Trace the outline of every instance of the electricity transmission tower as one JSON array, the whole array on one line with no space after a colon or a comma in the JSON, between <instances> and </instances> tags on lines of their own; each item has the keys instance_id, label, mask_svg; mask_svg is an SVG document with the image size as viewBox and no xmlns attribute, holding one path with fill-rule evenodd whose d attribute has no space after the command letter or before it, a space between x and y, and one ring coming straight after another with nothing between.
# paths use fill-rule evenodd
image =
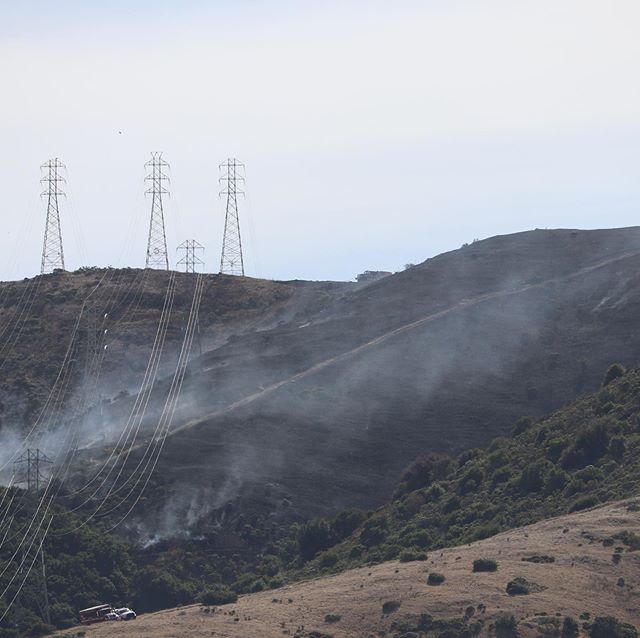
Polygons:
<instances>
[{"instance_id":1,"label":"electricity transmission tower","mask_svg":"<svg viewBox=\"0 0 640 638\"><path fill-rule=\"evenodd\" d=\"M14 472L17 479L15 484L26 483L27 491L38 493L48 480L43 471L43 466L51 466L53 462L38 449L28 449L25 453L14 462ZM36 603L39 608L41 617L47 624L51 624L45 558L41 543L36 543L40 557L40 568L36 573L39 581L40 595L36 599ZM29 563L27 550L21 561L22 566L20 573L24 572L25 564ZM16 603L16 615L20 615L20 597L18 596Z\"/></svg>"},{"instance_id":2,"label":"electricity transmission tower","mask_svg":"<svg viewBox=\"0 0 640 638\"><path fill-rule=\"evenodd\" d=\"M149 169L149 174L145 177L145 181L151 182L151 186L146 190L145 194L151 194L152 198L151 207L151 213L146 260L145 268L169 269L163 206L163 195L170 193L163 184L170 181L165 169L169 169L169 164L163 160L161 152L151 152L152 159L145 163L145 168Z\"/></svg>"},{"instance_id":3,"label":"electricity transmission tower","mask_svg":"<svg viewBox=\"0 0 640 638\"><path fill-rule=\"evenodd\" d=\"M244 267L237 198L238 195L244 195L242 188L244 181L244 165L233 157L220 164L222 174L219 181L222 186L220 196L226 196L225 220L220 269L220 274L227 274L244 276Z\"/></svg>"},{"instance_id":4,"label":"electricity transmission tower","mask_svg":"<svg viewBox=\"0 0 640 638\"><path fill-rule=\"evenodd\" d=\"M56 158L48 160L41 168L44 173L41 183L47 187L41 195L47 198L47 212L43 247L41 261L41 274L50 273L57 269L65 268L58 198L60 196L64 197L65 193L61 190L60 185L65 183L65 179L61 176L60 171L66 167Z\"/></svg>"},{"instance_id":5,"label":"electricity transmission tower","mask_svg":"<svg viewBox=\"0 0 640 638\"><path fill-rule=\"evenodd\" d=\"M41 487L48 481L43 472L43 466L49 466L53 463L47 456L41 453L39 449L26 449L28 450L14 462L16 480L15 484L26 483L28 492L34 491L39 492Z\"/></svg>"},{"instance_id":6,"label":"electricity transmission tower","mask_svg":"<svg viewBox=\"0 0 640 638\"><path fill-rule=\"evenodd\" d=\"M185 272L190 273L195 273L197 269L204 266L204 261L198 257L197 252L200 251L204 251L204 247L195 240L186 240L177 247L177 251L184 251L184 256L177 263L178 266L182 265L185 266Z\"/></svg>"}]
</instances>

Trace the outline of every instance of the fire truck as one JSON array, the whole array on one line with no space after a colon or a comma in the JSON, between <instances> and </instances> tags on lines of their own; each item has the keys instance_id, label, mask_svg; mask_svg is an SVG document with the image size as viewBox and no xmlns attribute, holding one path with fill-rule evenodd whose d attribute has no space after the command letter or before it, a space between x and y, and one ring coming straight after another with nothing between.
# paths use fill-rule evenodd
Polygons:
<instances>
[{"instance_id":1,"label":"fire truck","mask_svg":"<svg viewBox=\"0 0 640 638\"><path fill-rule=\"evenodd\" d=\"M81 624L86 624L86 625L109 620L118 619L111 605L103 604L104 605L99 605L79 611L80 620Z\"/></svg>"}]
</instances>

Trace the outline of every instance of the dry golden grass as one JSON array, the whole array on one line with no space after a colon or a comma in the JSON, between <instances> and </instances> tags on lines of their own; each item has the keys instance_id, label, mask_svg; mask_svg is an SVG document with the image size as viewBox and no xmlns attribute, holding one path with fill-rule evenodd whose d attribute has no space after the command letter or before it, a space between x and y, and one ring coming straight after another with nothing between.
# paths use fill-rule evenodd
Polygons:
<instances>
[{"instance_id":1,"label":"dry golden grass","mask_svg":"<svg viewBox=\"0 0 640 638\"><path fill-rule=\"evenodd\" d=\"M197 605L144 615L133 622L104 623L86 628L86 638L119 637L162 638L206 636L237 638L282 638L286 636L307 636L312 630L338 638L363 638L396 635L390 628L393 622L428 613L437 619L461 618L468 607L474 607L474 618L484 619L482 635L490 635L491 622L499 612L513 613L519 622L519 636L540 636L537 619L543 618L542 614L579 617L585 611L592 615L610 615L635 625L640 624L640 552L631 552L618 540L606 547L602 541L626 529L640 535L640 513L629 507L635 500L627 500L586 511L545 521L464 546L432 552L426 562L399 563L394 561L241 597L236 604L207 608ZM522 596L508 596L505 590L507 583L519 575L540 586L541 591ZM496 573L472 573L472 563L475 558L493 558L500 564ZM433 571L444 574L446 581L440 586L427 586L428 573ZM548 555L556 558L552 564L533 563L521 560L532 555ZM392 599L402 604L396 612L382 615L382 604ZM611 559L617 547L624 547L619 565ZM326 614L338 614L338 622L325 622ZM77 628L59 635L73 635Z\"/></svg>"}]
</instances>

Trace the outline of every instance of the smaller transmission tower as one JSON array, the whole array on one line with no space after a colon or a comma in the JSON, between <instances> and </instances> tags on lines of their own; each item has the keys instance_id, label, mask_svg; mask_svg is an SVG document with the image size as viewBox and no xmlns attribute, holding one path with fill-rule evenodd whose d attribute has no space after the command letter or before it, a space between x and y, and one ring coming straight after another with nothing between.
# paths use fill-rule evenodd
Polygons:
<instances>
[{"instance_id":1,"label":"smaller transmission tower","mask_svg":"<svg viewBox=\"0 0 640 638\"><path fill-rule=\"evenodd\" d=\"M222 186L219 196L226 196L225 219L220 269L220 274L227 274L244 276L244 267L237 198L238 195L244 195L243 185L245 180L244 175L244 165L233 157L220 164L222 174L219 181Z\"/></svg>"},{"instance_id":2,"label":"smaller transmission tower","mask_svg":"<svg viewBox=\"0 0 640 638\"><path fill-rule=\"evenodd\" d=\"M14 462L14 474L17 478L15 484L26 483L28 492L38 493L43 486L49 481L50 477L46 476L43 470L43 466L50 466L54 463L38 449L28 449L25 453ZM51 624L45 559L41 541L37 546L40 557L40 570L35 570L35 576L38 580L39 594L36 598L36 602L39 608L41 616L45 623ZM29 549L23 550L22 567L19 573L23 573L25 569L24 565L28 562ZM16 614L20 616L20 599L19 594L16 601Z\"/></svg>"},{"instance_id":3,"label":"smaller transmission tower","mask_svg":"<svg viewBox=\"0 0 640 638\"><path fill-rule=\"evenodd\" d=\"M43 247L41 261L41 274L50 273L57 269L65 269L64 257L58 200L59 196L65 197L65 193L61 190L60 185L66 183L60 172L66 167L55 157L49 160L40 167L44 174L40 182L46 187L41 196L47 198L47 211Z\"/></svg>"},{"instance_id":4,"label":"smaller transmission tower","mask_svg":"<svg viewBox=\"0 0 640 638\"><path fill-rule=\"evenodd\" d=\"M201 255L205 248L195 240L186 240L177 247L177 251L184 251L184 255L177 263L178 266L184 266L187 273L195 273L200 268L204 266L204 262L197 254L199 251Z\"/></svg>"},{"instance_id":5,"label":"smaller transmission tower","mask_svg":"<svg viewBox=\"0 0 640 638\"><path fill-rule=\"evenodd\" d=\"M151 205L151 212L145 268L169 269L163 205L163 195L169 194L169 190L163 185L169 182L169 177L165 171L169 168L169 164L163 160L161 152L151 152L152 157L145 165L149 172L144 181L151 182L151 186L146 190L145 194L151 194L152 198Z\"/></svg>"},{"instance_id":6,"label":"smaller transmission tower","mask_svg":"<svg viewBox=\"0 0 640 638\"><path fill-rule=\"evenodd\" d=\"M26 483L28 491L32 491L39 492L41 487L45 485L48 480L43 472L44 466L50 466L53 462L38 449L27 449L27 451L14 462L15 474L16 477L15 484Z\"/></svg>"}]
</instances>

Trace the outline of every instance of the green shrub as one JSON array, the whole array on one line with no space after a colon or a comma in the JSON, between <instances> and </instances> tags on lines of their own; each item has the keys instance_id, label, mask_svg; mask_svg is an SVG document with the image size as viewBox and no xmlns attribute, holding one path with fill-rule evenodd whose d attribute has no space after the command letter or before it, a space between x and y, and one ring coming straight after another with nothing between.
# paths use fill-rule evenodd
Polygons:
<instances>
[{"instance_id":1,"label":"green shrub","mask_svg":"<svg viewBox=\"0 0 640 638\"><path fill-rule=\"evenodd\" d=\"M513 615L504 613L497 616L495 623L495 630L497 638L508 638L516 635L517 625L517 621Z\"/></svg>"},{"instance_id":2,"label":"green shrub","mask_svg":"<svg viewBox=\"0 0 640 638\"><path fill-rule=\"evenodd\" d=\"M206 590L199 596L198 602L204 605L222 605L236 602L238 597L236 593L225 587L220 587Z\"/></svg>"},{"instance_id":3,"label":"green shrub","mask_svg":"<svg viewBox=\"0 0 640 638\"><path fill-rule=\"evenodd\" d=\"M436 586L440 585L445 582L445 577L443 574L435 572L430 572L427 579L427 584L432 586Z\"/></svg>"},{"instance_id":4,"label":"green shrub","mask_svg":"<svg viewBox=\"0 0 640 638\"><path fill-rule=\"evenodd\" d=\"M518 484L519 490L524 494L540 491L544 483L544 465L539 462L535 462L526 466L522 472Z\"/></svg>"},{"instance_id":5,"label":"green shrub","mask_svg":"<svg viewBox=\"0 0 640 638\"><path fill-rule=\"evenodd\" d=\"M297 540L299 548L299 554L304 561L308 561L315 557L319 552L330 547L332 543L330 527L326 520L319 518L315 518L300 526L297 536Z\"/></svg>"},{"instance_id":6,"label":"green shrub","mask_svg":"<svg viewBox=\"0 0 640 638\"><path fill-rule=\"evenodd\" d=\"M332 551L330 552L326 552L322 554L319 560L319 566L324 569L334 567L338 561L338 556Z\"/></svg>"},{"instance_id":7,"label":"green shrub","mask_svg":"<svg viewBox=\"0 0 640 638\"><path fill-rule=\"evenodd\" d=\"M496 572L498 568L498 564L494 559L481 558L473 560L473 572Z\"/></svg>"},{"instance_id":8,"label":"green shrub","mask_svg":"<svg viewBox=\"0 0 640 638\"><path fill-rule=\"evenodd\" d=\"M579 511L593 507L599 503L598 497L594 495L590 496L585 496L580 498L573 502L569 509L569 513Z\"/></svg>"},{"instance_id":9,"label":"green shrub","mask_svg":"<svg viewBox=\"0 0 640 638\"><path fill-rule=\"evenodd\" d=\"M634 532L628 530L624 530L624 531L616 533L613 538L620 540L629 548L629 551L637 551L640 547L640 537Z\"/></svg>"},{"instance_id":10,"label":"green shrub","mask_svg":"<svg viewBox=\"0 0 640 638\"><path fill-rule=\"evenodd\" d=\"M337 622L341 620L341 615L339 614L332 613L325 615L324 621L327 623L333 623Z\"/></svg>"},{"instance_id":11,"label":"green shrub","mask_svg":"<svg viewBox=\"0 0 640 638\"><path fill-rule=\"evenodd\" d=\"M579 627L578 623L574 618L570 617L565 617L563 623L561 633L561 638L577 638L579 635Z\"/></svg>"},{"instance_id":12,"label":"green shrub","mask_svg":"<svg viewBox=\"0 0 640 638\"><path fill-rule=\"evenodd\" d=\"M331 523L331 531L339 541L346 538L356 530L363 522L366 518L366 513L359 509L351 508L341 512L335 517Z\"/></svg>"},{"instance_id":13,"label":"green shrub","mask_svg":"<svg viewBox=\"0 0 640 638\"><path fill-rule=\"evenodd\" d=\"M517 577L507 583L506 590L507 594L511 596L526 595L530 594L530 587L528 582L523 577Z\"/></svg>"},{"instance_id":14,"label":"green shrub","mask_svg":"<svg viewBox=\"0 0 640 638\"><path fill-rule=\"evenodd\" d=\"M399 558L399 562L403 563L417 561L425 561L428 559L428 555L424 552L420 552L412 550L405 550L401 552Z\"/></svg>"},{"instance_id":15,"label":"green shrub","mask_svg":"<svg viewBox=\"0 0 640 638\"><path fill-rule=\"evenodd\" d=\"M512 433L515 436L521 434L529 429L533 423L533 419L530 417L522 417L517 420L513 428Z\"/></svg>"},{"instance_id":16,"label":"green shrub","mask_svg":"<svg viewBox=\"0 0 640 638\"><path fill-rule=\"evenodd\" d=\"M606 372L603 379L602 383L602 387L605 387L615 380L621 377L626 373L626 369L620 363L615 363L610 366Z\"/></svg>"},{"instance_id":17,"label":"green shrub","mask_svg":"<svg viewBox=\"0 0 640 638\"><path fill-rule=\"evenodd\" d=\"M606 426L602 423L596 423L589 427L578 435L574 444L564 452L560 460L562 465L566 469L581 467L593 463L600 459L607 451L609 440L609 436Z\"/></svg>"},{"instance_id":18,"label":"green shrub","mask_svg":"<svg viewBox=\"0 0 640 638\"><path fill-rule=\"evenodd\" d=\"M149 567L141 570L136 574L134 585L135 593L133 599L133 605L136 611L147 612L193 602L193 594L191 588L172 574L155 567Z\"/></svg>"},{"instance_id":19,"label":"green shrub","mask_svg":"<svg viewBox=\"0 0 640 638\"><path fill-rule=\"evenodd\" d=\"M438 454L432 454L428 456L420 456L409 466L402 473L399 484L396 490L396 498L406 493L430 486L433 480L446 477L451 463L450 457Z\"/></svg>"},{"instance_id":20,"label":"green shrub","mask_svg":"<svg viewBox=\"0 0 640 638\"><path fill-rule=\"evenodd\" d=\"M398 610L401 606L401 602L394 600L390 600L383 603L382 608L382 613L386 615L394 612Z\"/></svg>"},{"instance_id":21,"label":"green shrub","mask_svg":"<svg viewBox=\"0 0 640 638\"><path fill-rule=\"evenodd\" d=\"M625 438L622 436L615 436L610 440L609 445L609 452L614 459L620 460L623 458L626 446Z\"/></svg>"},{"instance_id":22,"label":"green shrub","mask_svg":"<svg viewBox=\"0 0 640 638\"><path fill-rule=\"evenodd\" d=\"M621 623L615 617L596 617L589 630L589 636L592 638L637 638L638 634L636 629L632 626L625 623Z\"/></svg>"},{"instance_id":23,"label":"green shrub","mask_svg":"<svg viewBox=\"0 0 640 638\"><path fill-rule=\"evenodd\" d=\"M547 564L555 562L555 557L548 555L533 555L529 557L524 557L520 560L527 562L535 563L540 564Z\"/></svg>"},{"instance_id":24,"label":"green shrub","mask_svg":"<svg viewBox=\"0 0 640 638\"><path fill-rule=\"evenodd\" d=\"M385 540L386 536L387 521L385 517L379 516L366 521L360 534L360 542L367 547L372 547L380 544Z\"/></svg>"}]
</instances>

